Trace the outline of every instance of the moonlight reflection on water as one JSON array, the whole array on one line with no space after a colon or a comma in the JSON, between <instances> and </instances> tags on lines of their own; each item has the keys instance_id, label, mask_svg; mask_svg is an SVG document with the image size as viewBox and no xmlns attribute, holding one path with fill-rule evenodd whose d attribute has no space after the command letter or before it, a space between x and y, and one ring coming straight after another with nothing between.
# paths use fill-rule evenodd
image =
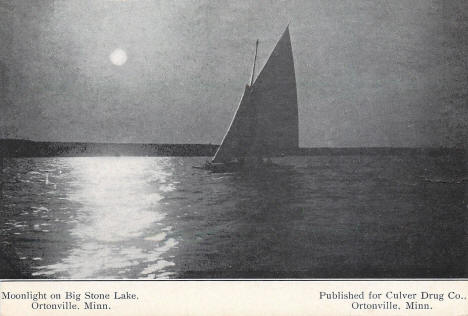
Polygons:
<instances>
[{"instance_id":1,"label":"moonlight reflection on water","mask_svg":"<svg viewBox=\"0 0 468 316\"><path fill-rule=\"evenodd\" d=\"M35 276L60 275L72 278L115 277L128 273L130 268L137 265L144 269L140 276L145 276L160 272L166 267L174 264L168 260L159 260L160 254L177 245L177 241L172 238L166 238L168 227L164 227L160 222L167 215L160 201L162 191L167 192L167 187L172 188L172 184L168 182L169 170L166 159L155 160L140 158L118 158L82 158L68 159L68 166L70 167L67 199L79 208L75 209L74 227L70 229L70 237L75 245L69 254L58 263L38 267ZM157 240L151 238L151 234L162 237Z\"/></svg>"}]
</instances>

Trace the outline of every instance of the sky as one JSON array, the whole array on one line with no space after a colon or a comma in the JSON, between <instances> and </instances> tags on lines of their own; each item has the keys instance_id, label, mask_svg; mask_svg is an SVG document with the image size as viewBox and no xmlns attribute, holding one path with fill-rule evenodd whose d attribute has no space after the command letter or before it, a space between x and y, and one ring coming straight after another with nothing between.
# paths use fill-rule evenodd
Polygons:
<instances>
[{"instance_id":1,"label":"sky","mask_svg":"<svg viewBox=\"0 0 468 316\"><path fill-rule=\"evenodd\" d=\"M273 0L82 0L78 1L52 0L33 1L17 0L1 0L0 5L0 137L53 141L176 143L220 143L236 109L245 85L249 81L256 39L260 39L258 67L262 67L280 36L289 22L295 64L299 109L300 145L306 147L410 146L464 146L468 138L467 73L468 39L468 2L464 0L297 0L293 1ZM116 50L124 52L126 59L122 65L115 65Z\"/></svg>"}]
</instances>

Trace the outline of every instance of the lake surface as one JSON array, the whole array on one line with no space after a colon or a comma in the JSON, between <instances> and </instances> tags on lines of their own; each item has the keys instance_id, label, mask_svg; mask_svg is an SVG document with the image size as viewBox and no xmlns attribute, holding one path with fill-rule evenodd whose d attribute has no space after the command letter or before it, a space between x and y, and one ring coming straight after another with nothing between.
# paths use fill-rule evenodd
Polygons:
<instances>
[{"instance_id":1,"label":"lake surface","mask_svg":"<svg viewBox=\"0 0 468 316\"><path fill-rule=\"evenodd\" d=\"M463 154L371 155L288 157L277 160L278 167L256 172L217 174L192 168L203 163L206 157L100 157L3 159L0 224L1 259L0 278L70 278L77 279L100 278L314 278L427 277L467 277L467 189L466 158Z\"/></svg>"}]
</instances>

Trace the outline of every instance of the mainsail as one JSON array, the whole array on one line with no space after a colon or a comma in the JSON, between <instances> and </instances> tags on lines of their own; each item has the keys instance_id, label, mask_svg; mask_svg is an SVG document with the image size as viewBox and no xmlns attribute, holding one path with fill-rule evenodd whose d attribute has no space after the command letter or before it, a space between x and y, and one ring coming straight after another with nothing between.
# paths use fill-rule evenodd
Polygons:
<instances>
[{"instance_id":1,"label":"mainsail","mask_svg":"<svg viewBox=\"0 0 468 316\"><path fill-rule=\"evenodd\" d=\"M246 87L235 115L221 145L213 158L213 162L227 162L237 159L252 157L269 157L289 153L298 148L298 115L297 94L292 50L289 32L289 28L287 27L260 73L252 85Z\"/></svg>"}]
</instances>

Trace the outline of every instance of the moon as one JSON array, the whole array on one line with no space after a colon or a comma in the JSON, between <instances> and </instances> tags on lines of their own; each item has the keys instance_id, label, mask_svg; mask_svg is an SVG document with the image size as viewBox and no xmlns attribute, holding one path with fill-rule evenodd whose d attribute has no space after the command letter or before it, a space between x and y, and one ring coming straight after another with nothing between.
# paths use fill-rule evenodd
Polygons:
<instances>
[{"instance_id":1,"label":"moon","mask_svg":"<svg viewBox=\"0 0 468 316\"><path fill-rule=\"evenodd\" d=\"M110 60L114 65L121 66L126 63L127 59L127 55L125 51L123 49L117 48L109 55L109 58Z\"/></svg>"}]
</instances>

